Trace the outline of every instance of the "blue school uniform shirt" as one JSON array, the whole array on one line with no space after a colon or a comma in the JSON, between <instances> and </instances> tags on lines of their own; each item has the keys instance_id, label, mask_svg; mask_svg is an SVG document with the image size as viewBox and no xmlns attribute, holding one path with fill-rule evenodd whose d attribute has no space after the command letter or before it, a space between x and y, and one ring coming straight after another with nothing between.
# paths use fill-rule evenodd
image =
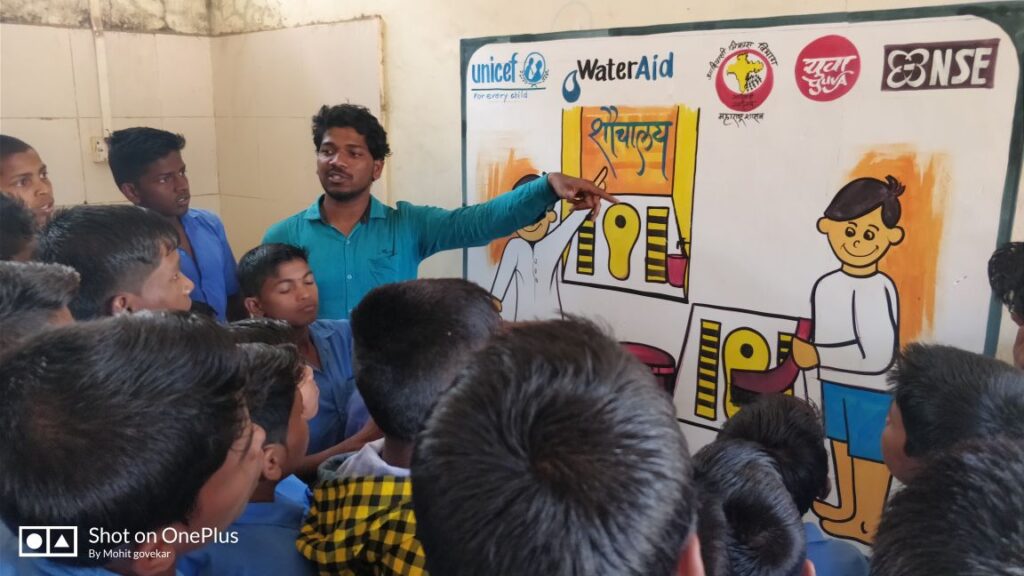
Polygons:
<instances>
[{"instance_id":1,"label":"blue school uniform shirt","mask_svg":"<svg viewBox=\"0 0 1024 576\"><path fill-rule=\"evenodd\" d=\"M392 209L371 196L367 212L347 237L322 219L321 210L322 195L305 210L271 226L263 238L263 243L283 243L303 247L309 254L309 262L319 288L319 318L347 319L352 310L369 290L383 284L415 279L420 262L434 253L450 249L480 246L539 220L557 199L546 176L523 185L488 202L452 210L400 202Z\"/></svg>"},{"instance_id":2,"label":"blue school uniform shirt","mask_svg":"<svg viewBox=\"0 0 1024 576\"><path fill-rule=\"evenodd\" d=\"M190 295L193 301L203 302L213 308L219 321L226 321L227 304L228 298L240 292L236 272L236 262L227 240L224 227L220 219L211 212L198 209L190 209L180 220L192 247L194 258L179 247L181 272L196 285Z\"/></svg>"},{"instance_id":3,"label":"blue school uniform shirt","mask_svg":"<svg viewBox=\"0 0 1024 576\"><path fill-rule=\"evenodd\" d=\"M331 447L344 440L348 416L349 403L355 389L352 366L352 333L348 320L317 320L309 326L310 337L319 354L320 360L320 368L314 368L314 378L319 389L319 405L317 415L309 421L310 439L307 454L313 454Z\"/></svg>"},{"instance_id":4,"label":"blue school uniform shirt","mask_svg":"<svg viewBox=\"0 0 1024 576\"><path fill-rule=\"evenodd\" d=\"M807 546L807 557L814 565L817 576L867 576L869 572L869 565L865 556L852 544L824 536L816 523L812 522L804 523Z\"/></svg>"},{"instance_id":5,"label":"blue school uniform shirt","mask_svg":"<svg viewBox=\"0 0 1024 576\"><path fill-rule=\"evenodd\" d=\"M297 576L316 573L315 565L303 557L295 546L305 514L304 508L289 500L271 502L252 502L247 505L243 513L225 532L237 532L237 542L211 544L189 553L180 559L177 568L185 576L244 576L279 575Z\"/></svg>"}]
</instances>

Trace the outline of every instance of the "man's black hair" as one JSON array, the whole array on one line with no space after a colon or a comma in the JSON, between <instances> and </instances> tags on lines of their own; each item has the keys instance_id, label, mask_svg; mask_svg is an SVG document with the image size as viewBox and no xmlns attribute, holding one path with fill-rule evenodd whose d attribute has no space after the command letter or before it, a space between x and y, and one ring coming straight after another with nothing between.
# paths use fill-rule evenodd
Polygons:
<instances>
[{"instance_id":1,"label":"man's black hair","mask_svg":"<svg viewBox=\"0 0 1024 576\"><path fill-rule=\"evenodd\" d=\"M189 314L144 312L66 326L36 335L3 359L0 375L0 506L0 516L8 526L78 526L78 558L59 560L94 565L110 562L103 554L120 546L90 542L90 529L127 530L129 534L156 530L177 522L187 522L194 510L201 486L222 466L231 446L245 432L244 375L240 373L240 353L226 330L215 323ZM92 550L102 557L89 557Z\"/></svg>"},{"instance_id":2,"label":"man's black hair","mask_svg":"<svg viewBox=\"0 0 1024 576\"><path fill-rule=\"evenodd\" d=\"M888 377L902 420L906 435L905 451L908 456L921 457L946 449L963 440L989 437L1002 434L1024 439L1024 373L998 360L949 346L912 344L905 348Z\"/></svg>"},{"instance_id":3,"label":"man's black hair","mask_svg":"<svg viewBox=\"0 0 1024 576\"><path fill-rule=\"evenodd\" d=\"M893 228L898 225L901 215L901 205L899 199L906 187L894 177L890 175L883 181L873 178L858 178L848 183L840 189L824 212L824 216L834 221L847 221L856 219L882 207L882 222L889 228Z\"/></svg>"},{"instance_id":4,"label":"man's black hair","mask_svg":"<svg viewBox=\"0 0 1024 576\"><path fill-rule=\"evenodd\" d=\"M387 141L387 133L376 117L365 107L352 104L342 104L331 106L323 105L312 119L312 134L315 147L318 151L325 135L329 128L351 128L364 137L369 151L374 160L382 160L391 154L390 148Z\"/></svg>"},{"instance_id":5,"label":"man's black hair","mask_svg":"<svg viewBox=\"0 0 1024 576\"><path fill-rule=\"evenodd\" d=\"M941 574L964 576L1017 575L1024 569L1024 468L1024 443L1017 439L990 438L967 442L937 456L907 486L892 497L882 518L873 547L871 570L872 576L929 576Z\"/></svg>"},{"instance_id":6,"label":"man's black hair","mask_svg":"<svg viewBox=\"0 0 1024 576\"><path fill-rule=\"evenodd\" d=\"M454 386L442 395L416 445L412 465L413 501L417 519L417 535L423 546L429 572L449 576L492 574L602 574L656 576L673 575L695 523L697 502L690 457L670 399L646 368L595 325L579 319L517 324L499 332L459 376Z\"/></svg>"},{"instance_id":7,"label":"man's black hair","mask_svg":"<svg viewBox=\"0 0 1024 576\"><path fill-rule=\"evenodd\" d=\"M305 249L287 244L272 243L259 245L245 253L239 261L237 272L241 292L243 297L258 297L265 281L277 274L278 269L282 264L296 260L301 260L308 263L308 254Z\"/></svg>"},{"instance_id":8,"label":"man's black hair","mask_svg":"<svg viewBox=\"0 0 1024 576\"><path fill-rule=\"evenodd\" d=\"M369 413L386 436L403 441L412 441L419 431L438 395L450 385L457 372L463 368L472 352L482 347L499 326L501 320L489 293L477 285L461 279L423 279L379 286L368 293L351 313L351 323L354 345L354 373L357 387L365 402Z\"/></svg>"},{"instance_id":9,"label":"man's black hair","mask_svg":"<svg viewBox=\"0 0 1024 576\"><path fill-rule=\"evenodd\" d=\"M35 220L33 214L19 199L0 193L0 261L6 261L11 260L23 251L33 240L36 230Z\"/></svg>"},{"instance_id":10,"label":"man's black hair","mask_svg":"<svg viewBox=\"0 0 1024 576\"><path fill-rule=\"evenodd\" d=\"M802 399L783 394L774 394L760 397L756 401L745 406L724 424L718 436L720 440L735 439L753 442L767 452L774 460L786 487L792 496L801 516L807 513L815 499L825 499L830 489L828 474L829 464L821 415L813 405Z\"/></svg>"},{"instance_id":11,"label":"man's black hair","mask_svg":"<svg viewBox=\"0 0 1024 576\"><path fill-rule=\"evenodd\" d=\"M701 491L702 507L699 534L707 576L798 576L802 573L806 557L806 537L799 512L771 456L755 443L732 439L712 442L696 453L694 460L697 481ZM720 570L713 573L709 568Z\"/></svg>"},{"instance_id":12,"label":"man's black hair","mask_svg":"<svg viewBox=\"0 0 1024 576\"><path fill-rule=\"evenodd\" d=\"M167 219L145 208L123 205L80 205L58 211L40 234L36 257L41 261L64 264L75 268L82 277L79 293L69 306L74 317L80 321L110 315L112 300L119 291L138 292L146 280L161 263L164 256L178 247L178 233Z\"/></svg>"},{"instance_id":13,"label":"man's black hair","mask_svg":"<svg viewBox=\"0 0 1024 576\"><path fill-rule=\"evenodd\" d=\"M0 134L0 162L11 155L26 152L34 148L21 139L8 135Z\"/></svg>"},{"instance_id":14,"label":"man's black hair","mask_svg":"<svg viewBox=\"0 0 1024 576\"><path fill-rule=\"evenodd\" d=\"M149 165L174 152L182 150L186 143L184 136L164 130L148 127L135 127L114 131L106 140L108 147L108 161L115 183L119 186L125 183L136 183Z\"/></svg>"},{"instance_id":15,"label":"man's black hair","mask_svg":"<svg viewBox=\"0 0 1024 576\"><path fill-rule=\"evenodd\" d=\"M45 329L53 315L69 304L77 292L79 283L79 274L71 268L63 265L30 262L0 262L0 351L5 351L16 342Z\"/></svg>"},{"instance_id":16,"label":"man's black hair","mask_svg":"<svg viewBox=\"0 0 1024 576\"><path fill-rule=\"evenodd\" d=\"M1008 242L997 249L992 255L988 264L988 274L991 287L997 298L1019 319L1024 320L1024 242Z\"/></svg>"},{"instance_id":17,"label":"man's black hair","mask_svg":"<svg viewBox=\"0 0 1024 576\"><path fill-rule=\"evenodd\" d=\"M267 318L249 318L230 323L229 328L236 342L240 344L249 343L257 343L274 345L291 344L297 344L294 329L285 321Z\"/></svg>"},{"instance_id":18,"label":"man's black hair","mask_svg":"<svg viewBox=\"0 0 1024 576\"><path fill-rule=\"evenodd\" d=\"M287 438L290 417L297 391L298 384L303 375L305 365L295 346L290 344L272 345L261 343L244 343L239 345L242 352L242 366L246 373L249 381L247 403L250 408L250 417L253 422L263 428L266 433L266 444L284 444Z\"/></svg>"}]
</instances>

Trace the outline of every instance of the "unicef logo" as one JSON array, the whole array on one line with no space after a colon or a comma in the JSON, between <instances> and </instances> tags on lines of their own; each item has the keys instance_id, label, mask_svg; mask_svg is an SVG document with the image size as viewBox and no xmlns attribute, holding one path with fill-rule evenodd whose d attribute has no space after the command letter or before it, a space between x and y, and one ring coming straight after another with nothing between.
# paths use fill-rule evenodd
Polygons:
<instances>
[{"instance_id":1,"label":"unicef logo","mask_svg":"<svg viewBox=\"0 0 1024 576\"><path fill-rule=\"evenodd\" d=\"M526 56L520 76L523 82L531 87L535 87L546 80L549 73L544 56L538 52L531 52Z\"/></svg>"}]
</instances>

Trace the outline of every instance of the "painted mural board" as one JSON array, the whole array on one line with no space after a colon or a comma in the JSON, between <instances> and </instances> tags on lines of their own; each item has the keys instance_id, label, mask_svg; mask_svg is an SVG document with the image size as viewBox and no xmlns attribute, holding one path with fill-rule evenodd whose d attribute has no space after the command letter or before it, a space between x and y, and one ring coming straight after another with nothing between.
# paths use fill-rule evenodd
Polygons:
<instances>
[{"instance_id":1,"label":"painted mural board","mask_svg":"<svg viewBox=\"0 0 1024 576\"><path fill-rule=\"evenodd\" d=\"M884 377L900 345L913 341L941 342L980 352L994 353L999 317L987 284L984 264L1020 214L1017 195L1022 156L1021 47L1013 43L1024 31L1024 10L1019 3L693 24L463 41L464 187L467 204L482 202L544 172L557 171L592 180L621 200L592 220L559 206L513 236L465 253L466 277L491 290L507 320L524 320L580 313L608 324L673 392L678 418L695 449L752 395L770 392L797 394L823 407L837 486L830 501L814 505L826 531L834 536L868 543L891 484L877 441L889 405Z\"/></svg>"}]
</instances>

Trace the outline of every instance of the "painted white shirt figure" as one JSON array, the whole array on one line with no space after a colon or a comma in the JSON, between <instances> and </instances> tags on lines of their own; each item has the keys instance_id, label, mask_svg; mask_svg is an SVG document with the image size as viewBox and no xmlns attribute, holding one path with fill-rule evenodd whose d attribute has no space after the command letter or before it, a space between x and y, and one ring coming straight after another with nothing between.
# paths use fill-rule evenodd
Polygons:
<instances>
[{"instance_id":1,"label":"painted white shirt figure","mask_svg":"<svg viewBox=\"0 0 1024 576\"><path fill-rule=\"evenodd\" d=\"M882 272L863 277L852 276L839 269L821 277L814 286L812 296L814 327L813 341L819 356L819 376L821 380L851 385L882 391L887 391L885 373L893 361L898 342L898 296L892 280Z\"/></svg>"},{"instance_id":2,"label":"painted white shirt figure","mask_svg":"<svg viewBox=\"0 0 1024 576\"><path fill-rule=\"evenodd\" d=\"M502 256L491 291L492 295L503 302L503 311L506 319L518 321L561 317L559 263L564 249L590 211L583 210L573 212L556 227L548 229L544 224L551 224L557 217L554 212L549 212L545 219L533 226L522 229L508 242ZM538 231L537 226L545 226L546 234L533 242L523 239ZM510 311L507 307L509 290L515 284L515 306Z\"/></svg>"}]
</instances>

